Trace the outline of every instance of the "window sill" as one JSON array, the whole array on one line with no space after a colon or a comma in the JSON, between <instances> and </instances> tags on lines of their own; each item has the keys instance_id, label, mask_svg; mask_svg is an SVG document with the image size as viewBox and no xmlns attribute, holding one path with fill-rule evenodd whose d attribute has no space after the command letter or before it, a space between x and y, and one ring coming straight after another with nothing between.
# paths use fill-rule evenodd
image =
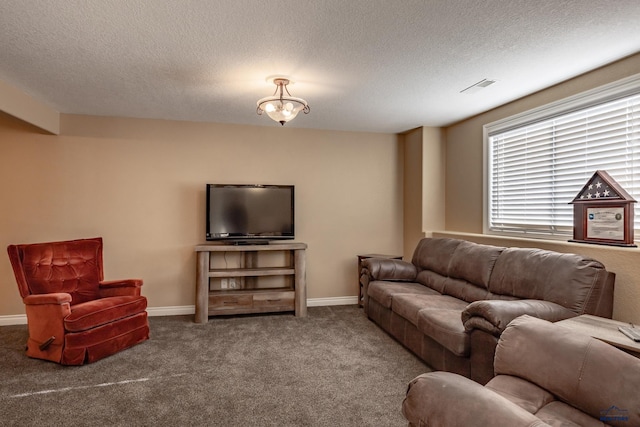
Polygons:
<instances>
[{"instance_id":1,"label":"window sill","mask_svg":"<svg viewBox=\"0 0 640 427\"><path fill-rule=\"evenodd\" d=\"M506 246L536 248L551 250L566 253L574 253L587 254L596 257L592 253L616 251L628 253L629 252L640 252L640 248L615 246L572 242L565 240L560 240L518 237L460 232L452 231L435 231L426 233L434 237L456 238L471 241L477 243L498 246Z\"/></svg>"}]
</instances>

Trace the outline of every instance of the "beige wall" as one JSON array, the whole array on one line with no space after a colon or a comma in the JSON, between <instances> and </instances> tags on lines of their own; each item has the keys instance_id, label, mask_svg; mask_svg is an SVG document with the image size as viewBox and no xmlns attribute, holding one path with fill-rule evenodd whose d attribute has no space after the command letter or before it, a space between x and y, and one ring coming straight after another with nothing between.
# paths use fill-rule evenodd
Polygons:
<instances>
[{"instance_id":1,"label":"beige wall","mask_svg":"<svg viewBox=\"0 0 640 427\"><path fill-rule=\"evenodd\" d=\"M404 165L404 186L403 190L404 194L404 219L403 238L404 244L403 255L405 260L410 261L418 240L423 237L422 218L422 200L423 196L422 189L422 176L423 164L422 160L423 148L422 138L423 134L422 128L417 128L400 136L403 143Z\"/></svg>"},{"instance_id":2,"label":"beige wall","mask_svg":"<svg viewBox=\"0 0 640 427\"><path fill-rule=\"evenodd\" d=\"M446 164L446 231L482 234L483 216L483 129L483 125L585 91L635 74L640 73L640 53L628 58L509 104L451 126L445 129L447 157ZM609 270L614 271L617 275L614 308L614 318L640 323L640 249L626 249L589 245L569 244L565 242L548 242L501 239L491 239L493 243L515 246L537 246L560 251L582 253L595 257L604 263ZM475 239L487 239L477 235ZM473 96L483 96L481 92Z\"/></svg>"},{"instance_id":3,"label":"beige wall","mask_svg":"<svg viewBox=\"0 0 640 427\"><path fill-rule=\"evenodd\" d=\"M148 297L150 307L170 307L193 306L195 295L195 255L193 246L204 242L204 183L280 183L296 185L296 240L308 243L307 268L308 295L310 299L357 296L356 254L369 252L402 253L402 160L396 135L308 130L276 127L259 127L151 120L106 118L62 115L60 135L48 135L8 115L0 113L0 248L12 244L101 236L105 239L105 275L107 279L138 277L144 279L143 293ZM25 313L6 255L0 258L0 316Z\"/></svg>"},{"instance_id":4,"label":"beige wall","mask_svg":"<svg viewBox=\"0 0 640 427\"><path fill-rule=\"evenodd\" d=\"M443 130L441 128L423 127L423 146L422 161L423 165L422 186L422 208L423 212L422 221L422 229L424 233L430 230L440 230L445 227L446 213L445 205L446 195L446 187L445 183L446 171L446 148Z\"/></svg>"},{"instance_id":5,"label":"beige wall","mask_svg":"<svg viewBox=\"0 0 640 427\"><path fill-rule=\"evenodd\" d=\"M404 149L404 259L410 261L418 241L432 230L443 230L445 225L445 171L446 155L444 135L442 129L430 127L422 127L407 132L400 136Z\"/></svg>"}]
</instances>

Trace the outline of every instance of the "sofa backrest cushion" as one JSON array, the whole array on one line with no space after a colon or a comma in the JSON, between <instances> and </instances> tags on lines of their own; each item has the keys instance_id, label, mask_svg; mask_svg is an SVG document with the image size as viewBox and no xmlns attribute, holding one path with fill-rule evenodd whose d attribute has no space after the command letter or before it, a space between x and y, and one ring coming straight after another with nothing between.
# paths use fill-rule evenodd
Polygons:
<instances>
[{"instance_id":1,"label":"sofa backrest cushion","mask_svg":"<svg viewBox=\"0 0 640 427\"><path fill-rule=\"evenodd\" d=\"M452 278L464 280L484 289L488 289L489 281L496 261L505 248L487 245L478 244L466 241L462 241L457 247L452 256L449 263L448 275Z\"/></svg>"},{"instance_id":2,"label":"sofa backrest cushion","mask_svg":"<svg viewBox=\"0 0 640 427\"><path fill-rule=\"evenodd\" d=\"M578 314L592 314L610 318L612 311L614 273L608 272L601 263L593 259L574 254L527 248L509 248L479 244L458 239L442 238L423 238L417 246L412 261L417 271L416 281L437 291L470 302L486 299L536 299L554 302Z\"/></svg>"},{"instance_id":3,"label":"sofa backrest cushion","mask_svg":"<svg viewBox=\"0 0 640 427\"><path fill-rule=\"evenodd\" d=\"M513 320L501 335L495 352L494 367L496 375L511 375L524 379L545 389L563 401L598 419L614 406L629 418L618 423L607 421L608 424L629 426L640 425L640 405L638 405L638 384L640 384L640 360L608 344L544 320L524 315Z\"/></svg>"},{"instance_id":4,"label":"sofa backrest cushion","mask_svg":"<svg viewBox=\"0 0 640 427\"><path fill-rule=\"evenodd\" d=\"M491 293L488 289L489 282L494 265L504 248L495 246L478 244L462 240L445 238L425 238L418 245L414 254L413 261L418 270L417 281L442 293L469 302L486 299L502 298ZM514 299L510 296L505 296L509 299Z\"/></svg>"},{"instance_id":5,"label":"sofa backrest cushion","mask_svg":"<svg viewBox=\"0 0 640 427\"><path fill-rule=\"evenodd\" d=\"M430 270L444 276L448 276L449 266L450 260L456 248L464 241L456 239L436 238L424 238L418 244L413 254L412 262L417 268L419 273L422 270Z\"/></svg>"},{"instance_id":6,"label":"sofa backrest cushion","mask_svg":"<svg viewBox=\"0 0 640 427\"><path fill-rule=\"evenodd\" d=\"M587 302L602 290L596 289L605 285L607 272L601 262L575 254L561 253L539 249L517 248L506 248L495 263L489 283L489 291L495 294L508 295L524 299L536 299L548 301L561 305L578 314L583 314L588 311Z\"/></svg>"}]
</instances>

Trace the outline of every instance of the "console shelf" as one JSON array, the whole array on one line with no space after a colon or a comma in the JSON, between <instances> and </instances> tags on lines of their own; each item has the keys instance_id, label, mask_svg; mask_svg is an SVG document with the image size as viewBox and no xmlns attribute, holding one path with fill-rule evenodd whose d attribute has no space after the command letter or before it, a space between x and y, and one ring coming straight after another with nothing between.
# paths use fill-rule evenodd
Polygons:
<instances>
[{"instance_id":1,"label":"console shelf","mask_svg":"<svg viewBox=\"0 0 640 427\"><path fill-rule=\"evenodd\" d=\"M278 243L263 245L246 245L236 246L221 244L211 244L199 245L195 247L197 254L196 303L195 323L204 323L208 322L208 316L238 314L292 311L299 317L306 317L306 267L305 252L307 245L303 243ZM258 254L276 250L285 254L285 266L258 267ZM270 276L293 277L293 283L289 286L261 288L255 287L254 283L257 278ZM240 253L241 267L217 268L212 267L214 256L226 256L227 253ZM210 289L210 281L212 279L238 278L243 281L243 289Z\"/></svg>"},{"instance_id":2,"label":"console shelf","mask_svg":"<svg viewBox=\"0 0 640 427\"><path fill-rule=\"evenodd\" d=\"M208 275L209 277L214 278L237 277L244 277L273 276L294 275L296 270L292 267L266 267L264 268L248 268L226 269L210 269Z\"/></svg>"}]
</instances>

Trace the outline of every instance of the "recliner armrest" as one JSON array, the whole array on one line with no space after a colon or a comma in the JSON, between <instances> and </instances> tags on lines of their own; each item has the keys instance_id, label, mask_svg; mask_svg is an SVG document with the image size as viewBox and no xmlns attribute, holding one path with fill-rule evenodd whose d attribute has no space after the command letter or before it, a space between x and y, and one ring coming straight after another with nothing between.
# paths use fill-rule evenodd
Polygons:
<instances>
[{"instance_id":1,"label":"recliner armrest","mask_svg":"<svg viewBox=\"0 0 640 427\"><path fill-rule=\"evenodd\" d=\"M417 274L417 267L411 263L397 259L375 258L369 258L362 261L362 265L368 274L371 280L407 281L415 281Z\"/></svg>"},{"instance_id":2,"label":"recliner armrest","mask_svg":"<svg viewBox=\"0 0 640 427\"><path fill-rule=\"evenodd\" d=\"M71 313L71 304L72 296L68 293L50 293L46 294L39 294L29 295L23 298L25 306L25 310L28 321L29 338L27 342L27 355L34 357L60 362L65 339L64 319Z\"/></svg>"},{"instance_id":3,"label":"recliner armrest","mask_svg":"<svg viewBox=\"0 0 640 427\"><path fill-rule=\"evenodd\" d=\"M526 314L535 317L554 322L576 316L577 314L566 308L558 304L547 301L531 299L523 300L486 300L476 301L468 305L462 313L462 320L466 331L469 332L475 329L479 329L495 336L499 337L509 323L517 317Z\"/></svg>"},{"instance_id":4,"label":"recliner armrest","mask_svg":"<svg viewBox=\"0 0 640 427\"><path fill-rule=\"evenodd\" d=\"M98 285L102 288L107 288L128 287L140 287L143 285L143 281L140 279L120 279L122 280L117 280L101 281Z\"/></svg>"},{"instance_id":5,"label":"recliner armrest","mask_svg":"<svg viewBox=\"0 0 640 427\"><path fill-rule=\"evenodd\" d=\"M144 282L140 279L122 279L120 280L101 281L99 284L99 294L101 298L117 296L139 296L141 293L141 288Z\"/></svg>"},{"instance_id":6,"label":"recliner armrest","mask_svg":"<svg viewBox=\"0 0 640 427\"><path fill-rule=\"evenodd\" d=\"M23 300L25 305L42 305L49 304L60 305L71 302L72 298L69 293L49 293L47 294L35 294L26 296Z\"/></svg>"},{"instance_id":7,"label":"recliner armrest","mask_svg":"<svg viewBox=\"0 0 640 427\"><path fill-rule=\"evenodd\" d=\"M549 426L529 412L495 392L461 375L439 371L420 375L410 382L402 407L402 411L410 426L433 426L466 427L494 425L499 426L532 426Z\"/></svg>"}]
</instances>

